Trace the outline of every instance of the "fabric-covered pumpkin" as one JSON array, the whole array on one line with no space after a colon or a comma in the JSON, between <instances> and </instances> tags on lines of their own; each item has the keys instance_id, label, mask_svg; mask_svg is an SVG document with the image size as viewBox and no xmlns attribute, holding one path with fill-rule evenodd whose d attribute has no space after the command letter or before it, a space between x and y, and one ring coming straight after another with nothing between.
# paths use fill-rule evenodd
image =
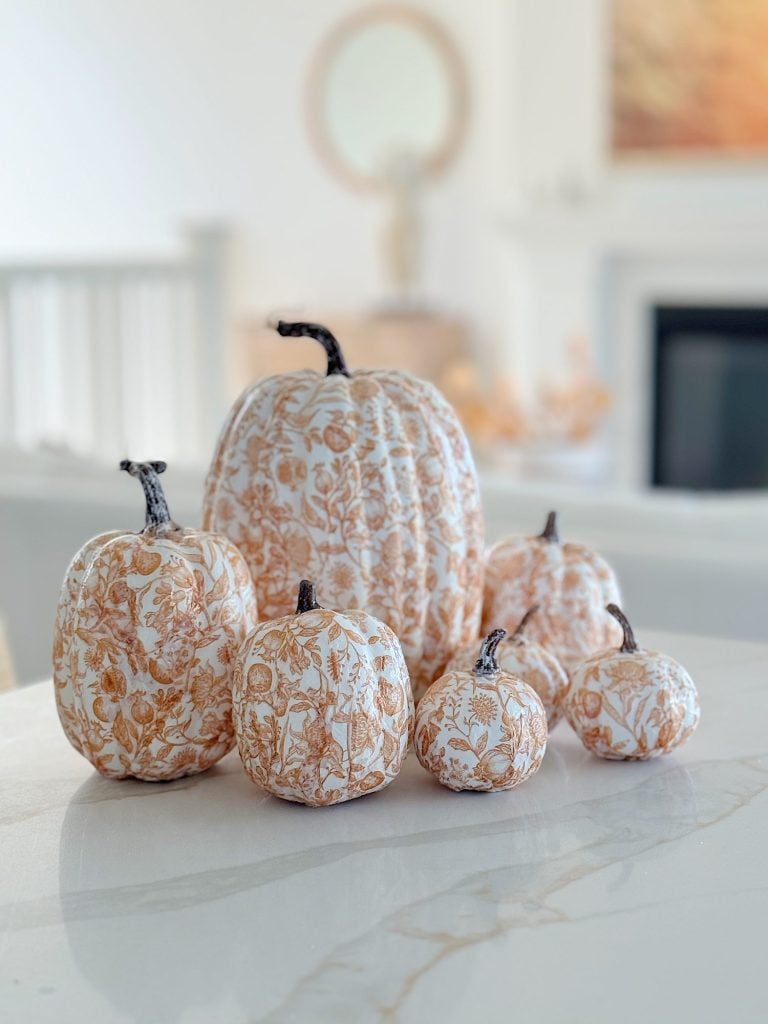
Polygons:
<instances>
[{"instance_id":1,"label":"fabric-covered pumpkin","mask_svg":"<svg viewBox=\"0 0 768 1024\"><path fill-rule=\"evenodd\" d=\"M482 643L479 657L471 671L449 671L431 686L418 705L414 738L414 745L421 764L445 786L453 790L501 791L513 788L538 770L544 757L548 735L546 712L536 692L518 677L500 669L494 653L506 631L499 629L493 631Z\"/></svg>"},{"instance_id":2,"label":"fabric-covered pumpkin","mask_svg":"<svg viewBox=\"0 0 768 1024\"><path fill-rule=\"evenodd\" d=\"M526 628L537 611L537 606L533 606L526 613L514 632L503 639L498 646L495 657L502 671L519 677L537 693L546 711L549 731L558 723L562 715L562 704L569 685L568 675L554 655L540 644L526 637ZM474 664L477 654L477 641L464 647L453 657L446 668L446 672L467 670Z\"/></svg>"},{"instance_id":3,"label":"fabric-covered pumpkin","mask_svg":"<svg viewBox=\"0 0 768 1024\"><path fill-rule=\"evenodd\" d=\"M673 659L665 654L641 649L636 642L631 626L619 608L612 604L606 609L619 623L624 635L620 648L602 652L583 662L574 672L570 691L565 701L565 715L587 749L601 757L624 760L644 760L668 752L686 742L698 725L700 712L697 690L687 671Z\"/></svg>"},{"instance_id":4,"label":"fabric-covered pumpkin","mask_svg":"<svg viewBox=\"0 0 768 1024\"><path fill-rule=\"evenodd\" d=\"M101 534L87 543L71 562L64 580L58 605L53 648L54 684L59 717L70 743L105 776L118 779L130 776L145 780L166 780L206 770L235 746L231 712L231 682L235 656L243 640L257 620L256 603L249 571L240 553L225 537L178 527L170 516L158 475L166 469L165 462L123 462L120 467L139 479L146 497L146 526L141 533L118 531Z\"/></svg>"},{"instance_id":5,"label":"fabric-covered pumpkin","mask_svg":"<svg viewBox=\"0 0 768 1024\"><path fill-rule=\"evenodd\" d=\"M242 551L253 574L261 616L270 619L292 613L296 578L322 579L324 599L335 608L360 608L385 621L400 639L417 698L457 648L478 634L482 597L482 520L478 483L467 440L451 407L432 385L406 374L387 370L348 372L336 339L320 325L278 323L281 336L308 336L323 344L328 356L327 376L302 370L257 381L238 399L223 429L207 480L203 520L205 528L225 533Z\"/></svg>"},{"instance_id":6,"label":"fabric-covered pumpkin","mask_svg":"<svg viewBox=\"0 0 768 1024\"><path fill-rule=\"evenodd\" d=\"M621 631L612 619L606 620L604 610L607 603L620 603L618 583L612 570L603 558L585 545L559 541L555 512L550 512L543 533L533 537L515 536L502 540L489 549L486 559L482 632L499 625L511 630L533 604L539 607L527 630L528 639L539 643L554 654L569 673L583 659L620 640Z\"/></svg>"},{"instance_id":7,"label":"fabric-covered pumpkin","mask_svg":"<svg viewBox=\"0 0 768 1024\"><path fill-rule=\"evenodd\" d=\"M336 612L317 605L314 585L305 579L300 585L296 614L261 623L248 637L237 660L233 688L234 719L239 753L250 779L277 797L314 806L340 803L384 788L396 777L406 754L413 724L413 699L407 670L397 638L385 624L362 610Z\"/></svg>"}]
</instances>

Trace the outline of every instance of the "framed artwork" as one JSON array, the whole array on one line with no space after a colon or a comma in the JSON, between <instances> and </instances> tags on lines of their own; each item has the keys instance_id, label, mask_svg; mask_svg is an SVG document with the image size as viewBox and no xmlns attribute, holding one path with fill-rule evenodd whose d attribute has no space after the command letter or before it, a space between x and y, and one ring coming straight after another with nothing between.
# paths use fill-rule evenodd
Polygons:
<instances>
[{"instance_id":1,"label":"framed artwork","mask_svg":"<svg viewBox=\"0 0 768 1024\"><path fill-rule=\"evenodd\" d=\"M768 0L611 0L611 138L613 155L618 158L641 156L664 159L768 157Z\"/></svg>"}]
</instances>

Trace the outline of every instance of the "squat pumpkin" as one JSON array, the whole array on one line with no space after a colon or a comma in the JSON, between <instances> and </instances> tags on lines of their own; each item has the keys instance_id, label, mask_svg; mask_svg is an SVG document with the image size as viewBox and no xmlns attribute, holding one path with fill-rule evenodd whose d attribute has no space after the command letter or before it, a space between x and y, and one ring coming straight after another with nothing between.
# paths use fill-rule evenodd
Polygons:
<instances>
[{"instance_id":1,"label":"squat pumpkin","mask_svg":"<svg viewBox=\"0 0 768 1024\"><path fill-rule=\"evenodd\" d=\"M501 641L496 652L496 659L502 671L519 677L537 693L544 707L550 733L562 716L562 704L569 685L568 676L556 657L540 644L526 637L526 628L538 609L534 604L526 613L513 633ZM474 663L477 651L477 642L462 648L448 664L446 672L465 670Z\"/></svg>"},{"instance_id":2,"label":"squat pumpkin","mask_svg":"<svg viewBox=\"0 0 768 1024\"><path fill-rule=\"evenodd\" d=\"M246 771L253 781L277 797L314 806L335 804L387 787L398 774L408 747L413 721L413 700L407 670L397 638L385 624L363 611L353 610L342 613L322 608L316 601L314 584L304 579L300 584L296 613L258 626L248 637L237 660L233 689L234 719L239 751Z\"/></svg>"},{"instance_id":3,"label":"squat pumpkin","mask_svg":"<svg viewBox=\"0 0 768 1024\"><path fill-rule=\"evenodd\" d=\"M237 549L224 537L179 527L171 518L158 475L166 470L165 462L124 462L120 467L139 479L146 497L146 526L140 533L117 531L101 534L87 543L70 564L61 590L54 634L53 661L56 702L63 729L72 745L105 776L120 779L131 776L145 780L166 780L204 771L235 746L231 714L231 682L235 653L257 620L255 596L247 566Z\"/></svg>"},{"instance_id":4,"label":"squat pumpkin","mask_svg":"<svg viewBox=\"0 0 768 1024\"><path fill-rule=\"evenodd\" d=\"M472 671L449 671L430 687L418 706L414 742L419 761L443 785L454 790L500 791L513 788L537 771L544 757L548 735L545 709L535 691L518 677L501 670L495 656L497 647L506 634L502 628L490 633L482 643L479 656Z\"/></svg>"},{"instance_id":5,"label":"squat pumpkin","mask_svg":"<svg viewBox=\"0 0 768 1024\"><path fill-rule=\"evenodd\" d=\"M602 652L587 660L576 669L565 705L566 716L587 749L601 757L610 759L643 760L668 752L686 742L698 725L700 712L697 690L686 670L668 655L639 648L628 620L616 605L611 604L606 609L619 623L623 632L623 641L619 649Z\"/></svg>"},{"instance_id":6,"label":"squat pumpkin","mask_svg":"<svg viewBox=\"0 0 768 1024\"><path fill-rule=\"evenodd\" d=\"M466 437L451 407L432 385L407 374L386 370L348 372L337 339L325 328L316 324L279 322L276 330L285 337L312 337L323 346L329 359L325 378L312 371L297 371L257 381L238 399L222 431L207 480L203 516L204 527L225 533L243 551L255 581L260 611L265 618L284 616L293 611L296 578L323 579L324 593L332 607L362 609L386 622L401 642L417 698L456 649L478 634L482 599L482 521L478 482Z\"/></svg>"},{"instance_id":7,"label":"squat pumpkin","mask_svg":"<svg viewBox=\"0 0 768 1024\"><path fill-rule=\"evenodd\" d=\"M539 612L528 628L528 637L551 651L569 672L586 657L618 641L621 632L612 620L605 621L604 609L606 604L620 602L618 585L614 572L601 556L584 545L559 541L555 512L550 512L543 533L533 537L514 536L498 542L487 553L483 610L483 632L497 624L512 629L531 605L536 604Z\"/></svg>"}]
</instances>

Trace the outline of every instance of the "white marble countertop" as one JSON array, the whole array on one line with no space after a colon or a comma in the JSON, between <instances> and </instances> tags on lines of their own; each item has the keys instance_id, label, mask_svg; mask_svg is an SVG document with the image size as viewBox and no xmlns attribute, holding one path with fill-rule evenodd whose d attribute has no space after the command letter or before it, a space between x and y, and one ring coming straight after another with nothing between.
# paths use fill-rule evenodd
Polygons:
<instances>
[{"instance_id":1,"label":"white marble countertop","mask_svg":"<svg viewBox=\"0 0 768 1024\"><path fill-rule=\"evenodd\" d=\"M150 1024L255 1024L259 1022L543 1022L582 1024L684 1021L748 1023L768 1020L765 947L768 895L764 861L768 821L768 646L673 635L640 637L686 663L701 689L703 724L680 754L643 764L602 762L585 753L565 724L555 729L541 772L517 790L498 795L452 794L433 783L411 755L400 778L382 793L329 809L311 810L264 796L245 778L235 753L205 775L168 784L104 781L69 747L58 725L49 684L0 696L0 1018L4 1024L146 1022Z\"/></svg>"}]
</instances>

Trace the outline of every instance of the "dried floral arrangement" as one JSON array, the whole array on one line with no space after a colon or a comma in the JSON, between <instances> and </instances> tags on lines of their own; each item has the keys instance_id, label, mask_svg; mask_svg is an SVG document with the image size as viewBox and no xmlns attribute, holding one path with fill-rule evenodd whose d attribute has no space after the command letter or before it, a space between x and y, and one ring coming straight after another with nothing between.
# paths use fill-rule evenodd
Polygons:
<instances>
[{"instance_id":1,"label":"dried floral arrangement","mask_svg":"<svg viewBox=\"0 0 768 1024\"><path fill-rule=\"evenodd\" d=\"M546 381L539 385L532 399L524 400L513 375L502 375L489 382L485 380L477 365L468 359L456 361L448 366L440 381L440 387L455 407L460 420L471 438L481 450L499 443L521 446L544 442L581 444L593 438L612 403L611 392L600 379L593 365L587 339L576 335L567 345L565 371L560 382Z\"/></svg>"}]
</instances>

